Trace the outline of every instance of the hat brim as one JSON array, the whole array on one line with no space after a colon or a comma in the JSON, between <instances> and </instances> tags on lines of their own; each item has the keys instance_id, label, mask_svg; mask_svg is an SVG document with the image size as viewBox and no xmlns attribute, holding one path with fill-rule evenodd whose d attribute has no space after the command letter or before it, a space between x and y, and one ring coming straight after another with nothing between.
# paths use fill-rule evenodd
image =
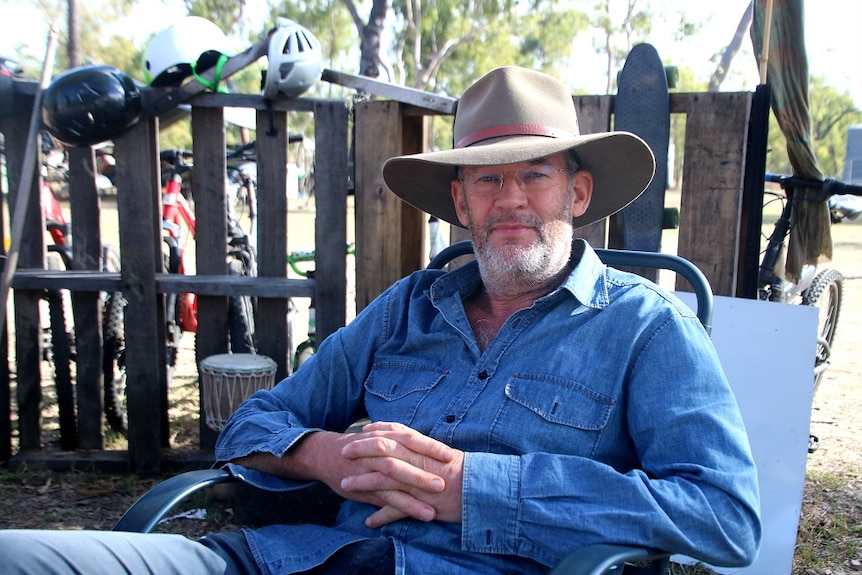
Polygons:
<instances>
[{"instance_id":1,"label":"hat brim","mask_svg":"<svg viewBox=\"0 0 862 575\"><path fill-rule=\"evenodd\" d=\"M573 219L573 226L581 227L600 220L622 209L640 195L649 184L655 171L655 159L647 144L636 135L626 132L607 132L567 138L556 138L525 136L489 140L463 148L390 158L383 166L383 177L388 187L402 199L417 208L459 227L464 227L458 220L450 190L451 181L456 177L457 167L475 165L504 165L530 161L572 149L576 151L581 161L581 168L592 173L594 185L590 204L584 214Z\"/></svg>"}]
</instances>

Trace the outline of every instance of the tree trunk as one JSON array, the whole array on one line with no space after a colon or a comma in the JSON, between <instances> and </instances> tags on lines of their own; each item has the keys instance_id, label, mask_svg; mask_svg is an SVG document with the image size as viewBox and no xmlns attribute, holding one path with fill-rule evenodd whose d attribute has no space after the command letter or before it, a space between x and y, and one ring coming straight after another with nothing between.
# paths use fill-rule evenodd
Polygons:
<instances>
[{"instance_id":1,"label":"tree trunk","mask_svg":"<svg viewBox=\"0 0 862 575\"><path fill-rule=\"evenodd\" d=\"M750 3L746 9L741 19L731 42L724 50L719 64L711 77L708 87L708 92L715 92L719 91L720 86L728 74L732 60L738 52L752 22L753 8L753 3Z\"/></svg>"},{"instance_id":2,"label":"tree trunk","mask_svg":"<svg viewBox=\"0 0 862 575\"><path fill-rule=\"evenodd\" d=\"M81 55L78 8L78 0L68 0L68 37L67 52L70 69L83 65L83 60Z\"/></svg>"},{"instance_id":3,"label":"tree trunk","mask_svg":"<svg viewBox=\"0 0 862 575\"><path fill-rule=\"evenodd\" d=\"M379 77L381 64L380 52L381 36L386 16L389 9L389 0L373 0L371 13L367 24L363 29L361 44L360 69L360 74L371 77Z\"/></svg>"}]
</instances>

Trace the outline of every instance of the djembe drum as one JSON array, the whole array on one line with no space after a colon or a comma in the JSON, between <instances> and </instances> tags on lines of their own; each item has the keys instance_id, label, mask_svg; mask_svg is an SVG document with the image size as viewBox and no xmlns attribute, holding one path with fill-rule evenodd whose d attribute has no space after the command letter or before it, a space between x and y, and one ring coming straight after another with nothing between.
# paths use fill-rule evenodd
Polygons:
<instances>
[{"instance_id":1,"label":"djembe drum","mask_svg":"<svg viewBox=\"0 0 862 575\"><path fill-rule=\"evenodd\" d=\"M211 355L200 362L200 370L201 395L207 426L216 431L220 431L227 420L240 403L260 389L270 389L274 386L277 363L267 356L244 353Z\"/></svg>"}]
</instances>

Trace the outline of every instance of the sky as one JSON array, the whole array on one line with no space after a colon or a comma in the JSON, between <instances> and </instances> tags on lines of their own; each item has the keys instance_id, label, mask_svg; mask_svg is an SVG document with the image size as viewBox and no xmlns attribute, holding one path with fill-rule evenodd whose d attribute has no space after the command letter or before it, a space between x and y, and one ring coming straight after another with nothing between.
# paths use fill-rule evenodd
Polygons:
<instances>
[{"instance_id":1,"label":"sky","mask_svg":"<svg viewBox=\"0 0 862 575\"><path fill-rule=\"evenodd\" d=\"M693 69L698 80L706 82L716 67L709 58L729 43L749 0L724 0L720 2L697 0L654 0L651 4L657 13L654 32L649 39L666 63ZM858 107L862 109L862 0L817 0L806 3L805 22L810 75L824 76L829 86L850 94ZM44 57L48 26L43 16L26 0L1 0L0 5L0 55L14 57L16 45L29 44L28 53L40 59ZM184 14L183 0L138 0L138 6L125 21L119 24L117 33L127 35L139 46L143 47L148 37ZM604 56L596 53L589 38L581 38L573 44L572 73L566 80L572 88L598 94L605 93ZM756 57L752 53L750 41L746 40L741 51L735 58L728 78L722 86L722 90L753 90L759 82ZM662 14L670 22L677 22L677 13L684 9L689 20L704 25L694 40L675 42L672 28L660 25Z\"/></svg>"}]
</instances>

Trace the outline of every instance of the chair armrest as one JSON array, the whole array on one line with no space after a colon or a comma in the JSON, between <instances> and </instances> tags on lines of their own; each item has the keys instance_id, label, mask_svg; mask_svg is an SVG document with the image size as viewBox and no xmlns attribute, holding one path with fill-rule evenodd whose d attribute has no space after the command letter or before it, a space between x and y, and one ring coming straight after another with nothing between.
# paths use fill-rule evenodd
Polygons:
<instances>
[{"instance_id":1,"label":"chair armrest","mask_svg":"<svg viewBox=\"0 0 862 575\"><path fill-rule=\"evenodd\" d=\"M624 562L657 561L654 572L659 573L666 572L670 554L658 550L641 547L605 544L595 544L583 547L569 554L551 571L549 575L600 575L606 573L609 569L621 566Z\"/></svg>"},{"instance_id":2,"label":"chair armrest","mask_svg":"<svg viewBox=\"0 0 862 575\"><path fill-rule=\"evenodd\" d=\"M186 472L172 477L161 482L144 494L126 511L113 528L114 531L122 531L147 533L151 532L166 514L180 502L193 493L213 485L235 480L232 474L223 469L207 469Z\"/></svg>"}]
</instances>

